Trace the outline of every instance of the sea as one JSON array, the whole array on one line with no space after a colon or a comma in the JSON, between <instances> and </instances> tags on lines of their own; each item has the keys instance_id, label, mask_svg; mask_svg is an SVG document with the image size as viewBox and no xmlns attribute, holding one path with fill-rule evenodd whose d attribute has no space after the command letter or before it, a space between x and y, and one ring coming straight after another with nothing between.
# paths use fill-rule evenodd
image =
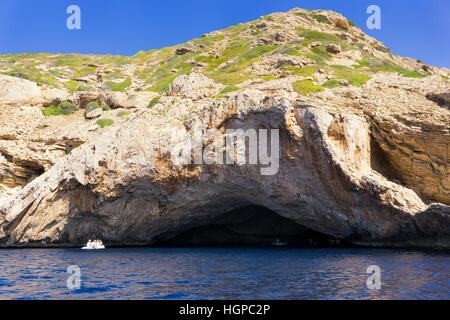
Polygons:
<instances>
[{"instance_id":1,"label":"sea","mask_svg":"<svg viewBox=\"0 0 450 320\"><path fill-rule=\"evenodd\" d=\"M373 300L450 299L450 251L428 251L397 249L355 248L306 249L300 248L109 248L105 250L58 249L0 249L0 300L7 300L40 300L151 299L156 300L209 299L314 300L344 299Z\"/></svg>"}]
</instances>

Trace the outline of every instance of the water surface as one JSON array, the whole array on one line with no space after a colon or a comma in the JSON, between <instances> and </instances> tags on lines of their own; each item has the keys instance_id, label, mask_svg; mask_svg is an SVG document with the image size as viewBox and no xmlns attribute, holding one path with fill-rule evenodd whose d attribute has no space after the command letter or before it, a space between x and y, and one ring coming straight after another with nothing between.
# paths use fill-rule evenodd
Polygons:
<instances>
[{"instance_id":1,"label":"water surface","mask_svg":"<svg viewBox=\"0 0 450 320\"><path fill-rule=\"evenodd\" d=\"M224 249L189 248L122 248L99 251L84 251L76 249L44 249L0 250L0 299L450 299L450 254L446 252L433 252L381 249ZM381 290L368 290L366 283L368 276L366 270L369 265L378 265L381 269ZM81 289L69 290L66 283L69 276L66 269L71 265L78 265L81 271Z\"/></svg>"}]
</instances>

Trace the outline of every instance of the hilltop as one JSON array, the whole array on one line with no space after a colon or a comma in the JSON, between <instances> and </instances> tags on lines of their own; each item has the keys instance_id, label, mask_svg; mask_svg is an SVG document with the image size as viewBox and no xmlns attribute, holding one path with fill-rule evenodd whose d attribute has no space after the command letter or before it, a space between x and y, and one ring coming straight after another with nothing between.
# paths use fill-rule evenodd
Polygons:
<instances>
[{"instance_id":1,"label":"hilltop","mask_svg":"<svg viewBox=\"0 0 450 320\"><path fill-rule=\"evenodd\" d=\"M274 13L255 20L210 33L181 45L146 52L142 51L131 57L106 55L52 54L34 54L0 55L0 63L1 73L30 80L73 92L97 90L130 92L135 91L164 92L168 86L177 76L194 72L202 73L216 82L228 86L238 85L245 87L266 80L290 77L301 79L308 78L321 89L349 84L359 86L366 82L372 75L380 71L395 72L407 77L423 77L433 74L438 74L448 78L448 71L429 66L417 60L396 56L382 43L367 35L351 21L333 11L294 9L285 13Z\"/></svg>"}]
</instances>

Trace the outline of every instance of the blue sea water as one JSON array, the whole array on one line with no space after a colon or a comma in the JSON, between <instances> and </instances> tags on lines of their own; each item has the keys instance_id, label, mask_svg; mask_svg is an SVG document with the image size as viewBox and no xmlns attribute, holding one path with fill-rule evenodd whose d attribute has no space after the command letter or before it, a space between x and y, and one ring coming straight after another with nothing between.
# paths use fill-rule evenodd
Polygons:
<instances>
[{"instance_id":1,"label":"blue sea water","mask_svg":"<svg viewBox=\"0 0 450 320\"><path fill-rule=\"evenodd\" d=\"M118 248L101 251L84 251L76 249L44 249L0 250L0 299L450 299L450 256L449 252L354 248L344 249L304 249L168 248ZM368 277L367 268L375 264L381 268L381 290L369 290L366 283ZM80 289L73 290L67 289L67 280L71 275L66 271L71 264L80 267Z\"/></svg>"}]
</instances>

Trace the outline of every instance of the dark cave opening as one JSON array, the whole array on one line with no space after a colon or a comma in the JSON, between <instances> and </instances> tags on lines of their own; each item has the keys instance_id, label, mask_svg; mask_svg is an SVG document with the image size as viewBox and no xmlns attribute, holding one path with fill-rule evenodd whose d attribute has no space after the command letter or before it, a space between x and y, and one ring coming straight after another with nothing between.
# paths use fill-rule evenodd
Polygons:
<instances>
[{"instance_id":1,"label":"dark cave opening","mask_svg":"<svg viewBox=\"0 0 450 320\"><path fill-rule=\"evenodd\" d=\"M247 206L220 215L202 225L160 235L152 245L156 247L274 247L336 247L345 246L344 242L304 227L289 219L285 218L274 212L264 207L258 206Z\"/></svg>"}]
</instances>

